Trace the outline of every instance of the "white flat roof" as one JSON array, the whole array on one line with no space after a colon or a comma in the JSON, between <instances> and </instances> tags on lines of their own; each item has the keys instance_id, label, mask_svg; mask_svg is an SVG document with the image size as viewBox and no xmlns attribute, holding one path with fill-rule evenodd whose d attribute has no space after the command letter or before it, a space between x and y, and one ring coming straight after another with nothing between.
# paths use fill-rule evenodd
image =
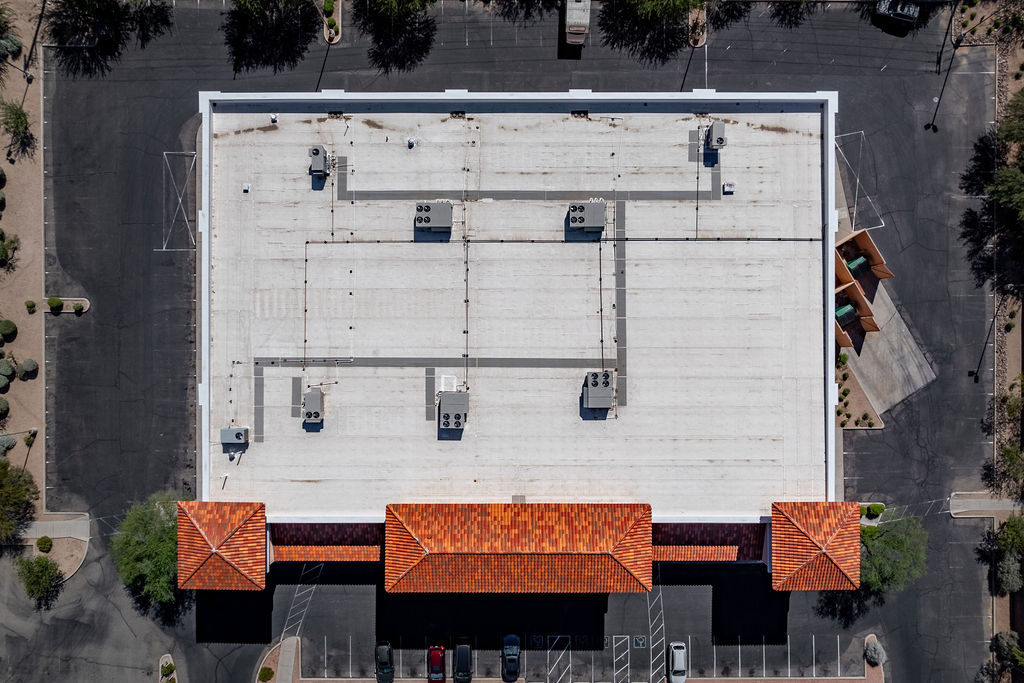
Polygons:
<instances>
[{"instance_id":1,"label":"white flat roof","mask_svg":"<svg viewBox=\"0 0 1024 683\"><path fill-rule=\"evenodd\" d=\"M203 92L202 331L200 378L201 500L265 501L270 521L383 519L385 504L412 502L596 502L648 502L657 520L756 519L769 514L772 501L833 499L832 327L833 172L835 93L756 95L705 92L673 94L407 94L227 95ZM461 440L440 439L433 399L442 386L469 390L469 415ZM617 370L616 405L602 420L581 408L580 393L586 370ZM604 200L607 225L599 240L565 228L569 202ZM454 226L449 240L413 227L417 200L451 200ZM298 413L299 396L316 385L324 390L324 428L306 432ZM337 165L321 189L314 189L306 150L323 144ZM218 433L226 425L250 427L250 443L242 455L224 453ZM724 122L727 144L718 152L702 149L705 130L714 121Z\"/></svg>"}]
</instances>

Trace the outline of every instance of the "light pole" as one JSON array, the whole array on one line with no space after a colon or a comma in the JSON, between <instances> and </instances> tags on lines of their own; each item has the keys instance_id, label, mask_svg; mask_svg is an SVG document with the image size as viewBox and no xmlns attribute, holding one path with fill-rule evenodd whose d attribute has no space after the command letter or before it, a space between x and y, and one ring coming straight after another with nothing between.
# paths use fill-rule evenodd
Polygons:
<instances>
[{"instance_id":1,"label":"light pole","mask_svg":"<svg viewBox=\"0 0 1024 683\"><path fill-rule=\"evenodd\" d=\"M936 106L931 121L924 125L924 129L934 132L938 132L935 122L943 94L948 82L956 52L964 38L963 34L959 34L953 42L953 47L948 68L939 95L935 98Z\"/></svg>"}]
</instances>

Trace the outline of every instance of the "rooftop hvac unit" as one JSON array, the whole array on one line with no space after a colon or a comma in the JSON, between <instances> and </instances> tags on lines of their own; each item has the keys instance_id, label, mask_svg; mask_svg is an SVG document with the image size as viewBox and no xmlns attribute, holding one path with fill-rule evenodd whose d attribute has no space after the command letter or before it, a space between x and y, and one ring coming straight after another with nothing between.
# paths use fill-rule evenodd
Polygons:
<instances>
[{"instance_id":1,"label":"rooftop hvac unit","mask_svg":"<svg viewBox=\"0 0 1024 683\"><path fill-rule=\"evenodd\" d=\"M303 422L309 424L323 424L323 394L322 389L318 387L314 387L303 395L302 410Z\"/></svg>"},{"instance_id":2,"label":"rooftop hvac unit","mask_svg":"<svg viewBox=\"0 0 1024 683\"><path fill-rule=\"evenodd\" d=\"M606 218L606 206L604 202L577 202L569 205L568 218L569 228L583 230L587 232L602 232L605 226Z\"/></svg>"},{"instance_id":3,"label":"rooftop hvac unit","mask_svg":"<svg viewBox=\"0 0 1024 683\"><path fill-rule=\"evenodd\" d=\"M714 121L708 130L707 139L707 146L709 149L716 150L723 148L726 144L727 140L724 133L724 122L720 121Z\"/></svg>"},{"instance_id":4,"label":"rooftop hvac unit","mask_svg":"<svg viewBox=\"0 0 1024 683\"><path fill-rule=\"evenodd\" d=\"M583 390L583 407L589 409L609 409L613 407L613 401L615 382L615 372L607 370L587 372Z\"/></svg>"},{"instance_id":5,"label":"rooftop hvac unit","mask_svg":"<svg viewBox=\"0 0 1024 683\"><path fill-rule=\"evenodd\" d=\"M325 176L329 174L330 165L329 156L325 148L321 145L312 146L308 151L308 155L311 159L310 164L310 173L315 176Z\"/></svg>"},{"instance_id":6,"label":"rooftop hvac unit","mask_svg":"<svg viewBox=\"0 0 1024 683\"><path fill-rule=\"evenodd\" d=\"M245 444L249 442L249 427L243 427L228 426L220 429L220 442L225 445L240 444Z\"/></svg>"},{"instance_id":7,"label":"rooftop hvac unit","mask_svg":"<svg viewBox=\"0 0 1024 683\"><path fill-rule=\"evenodd\" d=\"M468 416L469 401L467 391L441 391L438 406L438 414L439 426L443 429L453 429L460 430L464 429Z\"/></svg>"},{"instance_id":8,"label":"rooftop hvac unit","mask_svg":"<svg viewBox=\"0 0 1024 683\"><path fill-rule=\"evenodd\" d=\"M448 202L417 202L414 220L414 228L428 230L435 232L450 232L452 228L452 204Z\"/></svg>"}]
</instances>

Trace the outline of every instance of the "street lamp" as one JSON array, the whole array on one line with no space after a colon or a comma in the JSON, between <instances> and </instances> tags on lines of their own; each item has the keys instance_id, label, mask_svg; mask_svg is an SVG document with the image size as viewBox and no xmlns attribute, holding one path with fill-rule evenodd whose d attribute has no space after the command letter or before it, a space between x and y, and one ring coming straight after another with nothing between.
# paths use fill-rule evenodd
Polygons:
<instances>
[{"instance_id":1,"label":"street lamp","mask_svg":"<svg viewBox=\"0 0 1024 683\"><path fill-rule=\"evenodd\" d=\"M934 132L939 131L935 123L939 106L950 76L954 59L958 48L961 44L964 38L964 33L959 33L953 42L953 47L948 68L942 87L938 96L934 98L936 105L931 121L924 125L924 129Z\"/></svg>"}]
</instances>

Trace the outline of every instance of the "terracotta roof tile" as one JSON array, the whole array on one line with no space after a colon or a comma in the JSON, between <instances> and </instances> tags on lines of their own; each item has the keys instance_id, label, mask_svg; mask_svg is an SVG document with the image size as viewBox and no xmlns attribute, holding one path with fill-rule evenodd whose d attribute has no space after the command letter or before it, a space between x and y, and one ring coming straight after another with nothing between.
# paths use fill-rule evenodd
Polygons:
<instances>
[{"instance_id":1,"label":"terracotta roof tile","mask_svg":"<svg viewBox=\"0 0 1024 683\"><path fill-rule=\"evenodd\" d=\"M265 587L266 573L266 528L265 506L261 503L210 502L188 501L177 504L178 537L177 582L181 589L240 590L261 590Z\"/></svg>"},{"instance_id":2,"label":"terracotta roof tile","mask_svg":"<svg viewBox=\"0 0 1024 683\"><path fill-rule=\"evenodd\" d=\"M860 510L857 502L783 502L772 504L772 584L774 589L781 591L804 590L853 590L860 586Z\"/></svg>"},{"instance_id":3,"label":"terracotta roof tile","mask_svg":"<svg viewBox=\"0 0 1024 683\"><path fill-rule=\"evenodd\" d=\"M377 545L273 545L273 561L280 562L379 562L381 558L381 547Z\"/></svg>"},{"instance_id":4,"label":"terracotta roof tile","mask_svg":"<svg viewBox=\"0 0 1024 683\"><path fill-rule=\"evenodd\" d=\"M651 507L643 504L406 504L387 506L385 528L385 588L390 592L582 593L589 592L643 592L652 589Z\"/></svg>"}]
</instances>

